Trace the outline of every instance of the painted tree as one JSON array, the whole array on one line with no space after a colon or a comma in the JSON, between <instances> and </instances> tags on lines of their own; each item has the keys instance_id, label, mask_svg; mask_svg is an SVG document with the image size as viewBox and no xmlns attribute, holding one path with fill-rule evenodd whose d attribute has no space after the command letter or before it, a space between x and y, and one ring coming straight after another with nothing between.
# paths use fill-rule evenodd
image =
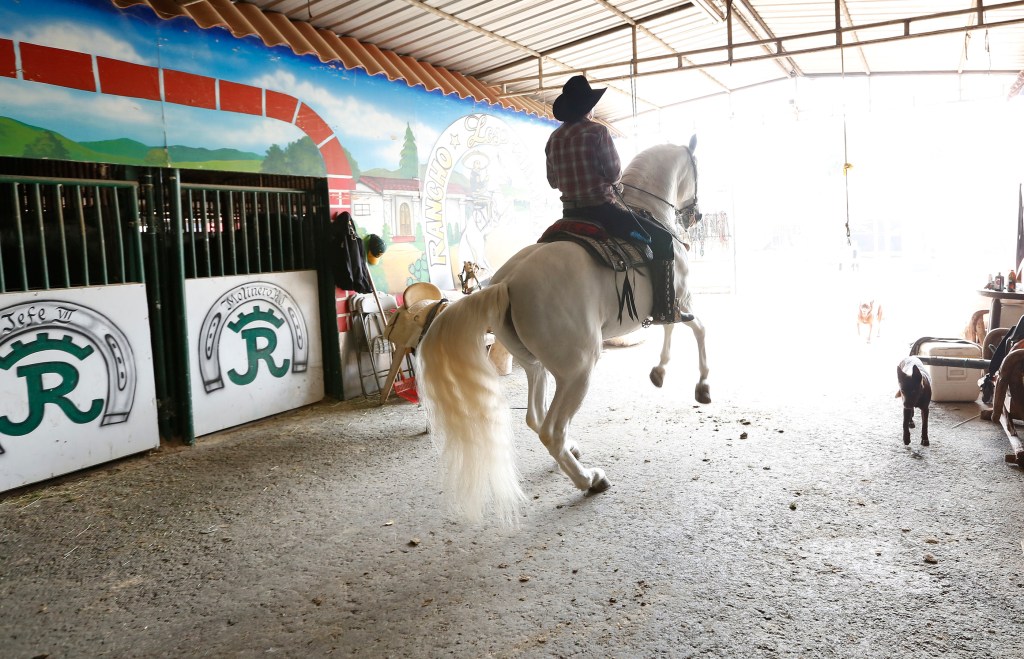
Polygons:
<instances>
[{"instance_id":1,"label":"painted tree","mask_svg":"<svg viewBox=\"0 0 1024 659\"><path fill-rule=\"evenodd\" d=\"M348 149L343 146L342 149L349 163L354 182L358 182L361 175L361 171L357 162L352 153Z\"/></svg>"},{"instance_id":2,"label":"painted tree","mask_svg":"<svg viewBox=\"0 0 1024 659\"><path fill-rule=\"evenodd\" d=\"M68 151L53 132L49 131L43 131L33 142L25 146L23 155L29 158L52 159L68 159Z\"/></svg>"},{"instance_id":3,"label":"painted tree","mask_svg":"<svg viewBox=\"0 0 1024 659\"><path fill-rule=\"evenodd\" d=\"M408 179L417 178L419 174L419 160L417 147L415 142L415 138L408 123L407 124L404 141L400 156L399 171L399 177Z\"/></svg>"},{"instance_id":4,"label":"painted tree","mask_svg":"<svg viewBox=\"0 0 1024 659\"><path fill-rule=\"evenodd\" d=\"M313 141L308 137L304 137L290 143L283 149L278 145L274 144L269 147L266 155L260 166L260 171L264 173L297 175L304 176L323 176L326 172L323 158Z\"/></svg>"},{"instance_id":5,"label":"painted tree","mask_svg":"<svg viewBox=\"0 0 1024 659\"><path fill-rule=\"evenodd\" d=\"M323 158L313 141L307 135L289 144L284 151L289 167L289 173L306 176L324 176L326 172Z\"/></svg>"},{"instance_id":6,"label":"painted tree","mask_svg":"<svg viewBox=\"0 0 1024 659\"><path fill-rule=\"evenodd\" d=\"M287 171L287 163L284 150L278 144L272 144L267 151L266 156L261 164L260 171L264 173L283 173Z\"/></svg>"},{"instance_id":7,"label":"painted tree","mask_svg":"<svg viewBox=\"0 0 1024 659\"><path fill-rule=\"evenodd\" d=\"M143 163L149 166L164 167L168 166L168 157L167 150L162 147L148 149Z\"/></svg>"}]
</instances>

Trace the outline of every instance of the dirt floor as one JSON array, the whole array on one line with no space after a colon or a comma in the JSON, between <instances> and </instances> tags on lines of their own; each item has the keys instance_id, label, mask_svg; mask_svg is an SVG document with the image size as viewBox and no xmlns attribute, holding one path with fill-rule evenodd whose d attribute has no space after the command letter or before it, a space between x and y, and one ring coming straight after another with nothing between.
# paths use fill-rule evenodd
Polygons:
<instances>
[{"instance_id":1,"label":"dirt floor","mask_svg":"<svg viewBox=\"0 0 1024 659\"><path fill-rule=\"evenodd\" d=\"M722 298L705 302L713 404L694 404L695 355L689 331L680 330L666 386L658 391L646 379L659 347L658 332L638 346L606 350L573 433L581 440L585 464L603 466L614 486L604 494L586 497L572 487L522 421L526 391L521 369L503 380L516 420L521 469L531 506L519 530L467 525L447 515L438 484L438 462L420 409L399 399L380 409L373 400L329 401L201 440L192 448L167 448L0 497L0 654L4 657L362 656L389 657L1024 657L1024 573L1021 469L1003 462L1009 446L999 426L976 419L977 403L933 404L930 448L903 447L894 370L909 338L896 331L868 344L856 337L853 308L836 327L795 328L758 308Z\"/></svg>"}]
</instances>

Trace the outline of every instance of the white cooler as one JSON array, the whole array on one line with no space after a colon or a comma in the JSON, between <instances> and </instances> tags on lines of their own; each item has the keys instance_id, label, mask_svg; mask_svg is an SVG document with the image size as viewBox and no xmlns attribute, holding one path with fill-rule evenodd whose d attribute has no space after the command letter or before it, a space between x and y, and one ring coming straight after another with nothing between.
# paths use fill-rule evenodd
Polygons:
<instances>
[{"instance_id":1,"label":"white cooler","mask_svg":"<svg viewBox=\"0 0 1024 659\"><path fill-rule=\"evenodd\" d=\"M957 367L926 365L925 367L930 375L932 388L932 402L972 402L977 400L980 394L978 381L984 374L984 369L974 369ZM919 356L948 357L953 358L982 359L982 349L978 345L937 342L926 342L919 347Z\"/></svg>"}]
</instances>

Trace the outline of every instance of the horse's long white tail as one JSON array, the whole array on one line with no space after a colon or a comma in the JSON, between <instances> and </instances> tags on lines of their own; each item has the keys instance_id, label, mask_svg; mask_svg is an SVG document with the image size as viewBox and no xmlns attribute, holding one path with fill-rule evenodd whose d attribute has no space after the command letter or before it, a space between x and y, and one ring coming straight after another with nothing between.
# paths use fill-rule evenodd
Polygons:
<instances>
[{"instance_id":1,"label":"horse's long white tail","mask_svg":"<svg viewBox=\"0 0 1024 659\"><path fill-rule=\"evenodd\" d=\"M516 467L509 408L500 387L498 374L488 359L484 342L486 329L501 324L510 302L505 284L495 284L453 303L438 315L418 347L417 389L426 409L432 438L441 451L445 491L452 508L472 521L479 521L489 509L506 525L515 525L526 498L519 485L519 473Z\"/></svg>"}]
</instances>

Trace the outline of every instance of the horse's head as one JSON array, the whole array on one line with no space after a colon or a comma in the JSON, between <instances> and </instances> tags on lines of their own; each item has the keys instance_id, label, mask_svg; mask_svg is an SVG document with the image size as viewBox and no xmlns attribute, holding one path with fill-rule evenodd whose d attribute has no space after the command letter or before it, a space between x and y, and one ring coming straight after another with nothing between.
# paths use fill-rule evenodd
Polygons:
<instances>
[{"instance_id":1,"label":"horse's head","mask_svg":"<svg viewBox=\"0 0 1024 659\"><path fill-rule=\"evenodd\" d=\"M637 154L623 173L622 180L627 205L644 209L668 227L678 224L685 230L701 219L697 204L697 166L693 153L696 147L696 135L693 135L687 146L664 144L651 147Z\"/></svg>"}]
</instances>

